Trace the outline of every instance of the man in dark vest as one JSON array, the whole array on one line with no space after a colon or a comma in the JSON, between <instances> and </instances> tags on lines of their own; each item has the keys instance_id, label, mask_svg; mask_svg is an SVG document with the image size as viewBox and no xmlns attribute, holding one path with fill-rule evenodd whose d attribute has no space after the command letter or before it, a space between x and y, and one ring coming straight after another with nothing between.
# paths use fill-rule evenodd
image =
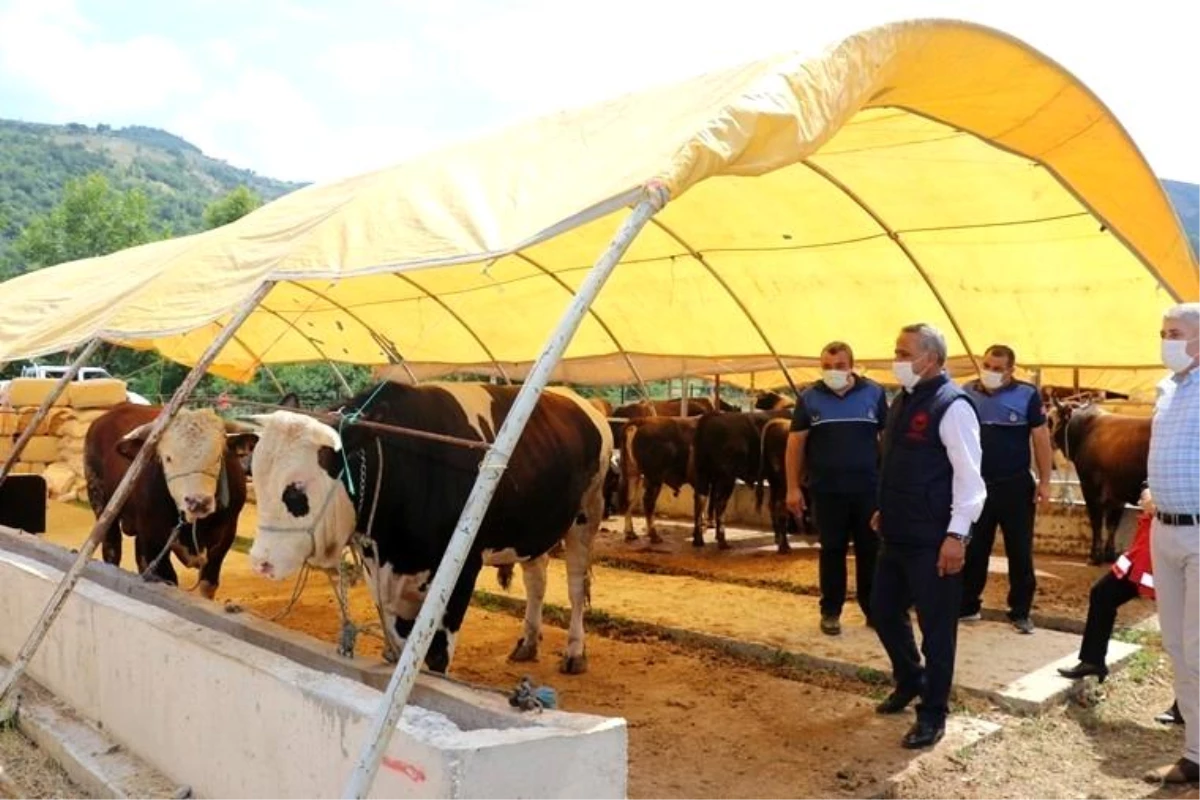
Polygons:
<instances>
[{"instance_id":1,"label":"man in dark vest","mask_svg":"<svg viewBox=\"0 0 1200 800\"><path fill-rule=\"evenodd\" d=\"M943 371L947 353L944 337L933 326L918 324L904 327L895 345L894 375L905 390L892 402L884 435L878 511L873 523L882 536L871 600L872 620L892 663L895 689L876 709L883 714L899 713L919 696L916 722L902 739L903 747L913 749L931 746L943 737L956 653L956 636L962 589L962 570L971 526L980 515L987 493L981 474L980 424L970 398ZM923 640L924 666L916 646L907 609L914 605Z\"/></svg>"},{"instance_id":2,"label":"man in dark vest","mask_svg":"<svg viewBox=\"0 0 1200 800\"><path fill-rule=\"evenodd\" d=\"M1030 617L1036 586L1033 556L1035 505L1048 501L1052 464L1052 447L1039 390L1034 385L1014 379L1015 353L1009 346L999 344L991 346L984 355L980 378L963 385L980 415L983 458L982 472L987 488L987 502L973 530L964 570L964 590L960 616L963 621L979 620L997 524L1002 529L1009 577L1008 616L1014 628L1028 635L1035 629ZM1031 471L1031 441L1039 479L1036 486Z\"/></svg>"},{"instance_id":3,"label":"man in dark vest","mask_svg":"<svg viewBox=\"0 0 1200 800\"><path fill-rule=\"evenodd\" d=\"M879 384L855 373L853 352L849 345L840 341L827 344L820 354L822 379L800 393L795 409L786 449L787 507L798 520L806 507L801 487L807 472L814 518L820 537L819 567L821 631L829 636L841 634L840 618L847 595L847 554L849 543L853 541L855 557L856 599L870 625L870 595L877 548L877 535L869 526L876 507L878 488L879 435L885 423L888 408L886 393Z\"/></svg>"}]
</instances>

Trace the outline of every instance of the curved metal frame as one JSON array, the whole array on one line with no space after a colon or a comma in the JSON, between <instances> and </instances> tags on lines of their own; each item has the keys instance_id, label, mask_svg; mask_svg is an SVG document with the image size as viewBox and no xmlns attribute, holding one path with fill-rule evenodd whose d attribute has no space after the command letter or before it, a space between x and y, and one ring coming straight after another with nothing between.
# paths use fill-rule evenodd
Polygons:
<instances>
[{"instance_id":1,"label":"curved metal frame","mask_svg":"<svg viewBox=\"0 0 1200 800\"><path fill-rule=\"evenodd\" d=\"M392 273L398 278L419 291L429 299L433 301L457 322L475 341L493 365L506 384L511 385L512 381L498 359L482 339L466 322L460 315L456 312L439 296L431 292L404 272Z\"/></svg>"}]
</instances>

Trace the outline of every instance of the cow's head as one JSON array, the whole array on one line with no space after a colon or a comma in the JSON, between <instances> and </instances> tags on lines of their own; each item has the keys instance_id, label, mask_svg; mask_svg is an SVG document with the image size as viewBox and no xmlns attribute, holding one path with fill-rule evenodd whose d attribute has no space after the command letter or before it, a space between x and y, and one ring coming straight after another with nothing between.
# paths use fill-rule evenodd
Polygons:
<instances>
[{"instance_id":1,"label":"cow's head","mask_svg":"<svg viewBox=\"0 0 1200 800\"><path fill-rule=\"evenodd\" d=\"M237 451L253 448L257 435L236 423L225 421L211 409L182 409L168 425L159 440L156 453L165 477L169 493L182 516L189 523L205 518L229 501L228 477L224 471L224 460L227 450ZM118 441L116 449L122 455L133 460L141 449L153 424L147 423L132 430Z\"/></svg>"},{"instance_id":2,"label":"cow's head","mask_svg":"<svg viewBox=\"0 0 1200 800\"><path fill-rule=\"evenodd\" d=\"M250 555L253 571L265 577L282 580L294 575L307 561L318 568L335 568L356 524L354 504L340 478L343 459L341 438L334 429L311 417L287 411L279 411L253 418L259 426L259 439L251 457L257 501L258 525Z\"/></svg>"}]
</instances>

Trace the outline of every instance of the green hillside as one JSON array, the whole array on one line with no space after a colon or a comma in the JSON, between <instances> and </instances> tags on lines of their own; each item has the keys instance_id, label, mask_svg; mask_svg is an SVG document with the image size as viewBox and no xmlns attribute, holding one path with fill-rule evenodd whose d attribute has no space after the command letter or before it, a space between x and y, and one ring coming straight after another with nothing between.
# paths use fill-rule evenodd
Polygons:
<instances>
[{"instance_id":1,"label":"green hillside","mask_svg":"<svg viewBox=\"0 0 1200 800\"><path fill-rule=\"evenodd\" d=\"M53 125L0 120L0 272L20 269L9 246L33 217L48 211L60 201L67 181L100 171L118 189L140 188L147 196L155 223L167 226L174 236L203 230L203 210L210 202L243 184L268 201L303 185L269 178L204 155L196 146L166 131L138 126L116 129L103 125L92 128L79 124Z\"/></svg>"}]
</instances>

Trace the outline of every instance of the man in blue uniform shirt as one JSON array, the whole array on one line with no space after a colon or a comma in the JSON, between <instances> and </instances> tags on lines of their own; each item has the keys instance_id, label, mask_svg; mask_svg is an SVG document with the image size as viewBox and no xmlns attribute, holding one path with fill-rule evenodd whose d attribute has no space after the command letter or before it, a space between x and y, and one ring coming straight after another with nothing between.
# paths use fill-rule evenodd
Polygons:
<instances>
[{"instance_id":1,"label":"man in blue uniform shirt","mask_svg":"<svg viewBox=\"0 0 1200 800\"><path fill-rule=\"evenodd\" d=\"M827 635L841 634L840 617L847 594L846 557L850 540L854 543L857 601L870 625L870 596L878 539L869 524L877 505L879 435L885 423L888 408L886 394L880 385L853 372L853 351L845 342L833 342L825 346L820 356L822 379L801 393L796 406L786 448L787 506L798 520L806 508L801 486L807 472L815 525L820 537L819 571L821 620L820 629Z\"/></svg>"},{"instance_id":2,"label":"man in blue uniform shirt","mask_svg":"<svg viewBox=\"0 0 1200 800\"><path fill-rule=\"evenodd\" d=\"M884 435L879 510L873 522L882 538L872 593L872 622L893 666L894 692L875 709L882 714L900 713L918 696L917 720L903 738L902 745L911 749L931 746L943 737L956 654L956 637L962 589L962 569L971 525L979 516L987 496L980 470L981 450L978 418L969 397L943 371L947 353L944 336L930 325L918 324L904 327L896 342L893 372L905 390L892 402ZM923 666L916 646L908 610L914 604L922 635Z\"/></svg>"},{"instance_id":3,"label":"man in blue uniform shirt","mask_svg":"<svg viewBox=\"0 0 1200 800\"><path fill-rule=\"evenodd\" d=\"M981 424L982 472L987 488L987 502L972 532L965 565L961 618L965 621L979 620L997 524L1002 529L1009 576L1008 616L1016 630L1029 635L1034 629L1030 614L1036 588L1033 554L1035 506L1048 501L1052 464L1052 449L1040 393L1034 385L1014 379L1015 353L1009 346L998 344L987 349L981 365L981 377L964 385L978 412ZM1038 480L1036 487L1031 472L1031 440L1037 465Z\"/></svg>"}]
</instances>

